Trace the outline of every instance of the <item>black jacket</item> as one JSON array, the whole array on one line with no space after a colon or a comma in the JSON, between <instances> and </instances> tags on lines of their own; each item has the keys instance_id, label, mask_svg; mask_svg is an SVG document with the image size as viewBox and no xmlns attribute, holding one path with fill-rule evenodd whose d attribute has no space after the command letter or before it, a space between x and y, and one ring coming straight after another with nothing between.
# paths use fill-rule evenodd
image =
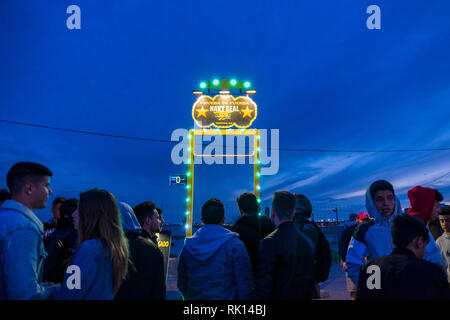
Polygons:
<instances>
[{"instance_id":1,"label":"black jacket","mask_svg":"<svg viewBox=\"0 0 450 320\"><path fill-rule=\"evenodd\" d=\"M298 229L294 222L285 222L278 226L278 228L261 241L261 246L258 266L256 271L255 284L253 295L254 299L287 300L312 299L314 284L314 263L313 246L310 240L303 234Z\"/></svg>"},{"instance_id":2,"label":"black jacket","mask_svg":"<svg viewBox=\"0 0 450 320\"><path fill-rule=\"evenodd\" d=\"M77 247L78 232L72 227L59 227L57 226L53 232L46 238L44 240L45 249L48 254L44 264L43 279L44 282L62 283L66 270L70 263L70 261Z\"/></svg>"},{"instance_id":3,"label":"black jacket","mask_svg":"<svg viewBox=\"0 0 450 320\"><path fill-rule=\"evenodd\" d=\"M344 229L339 239L338 244L338 248L339 254L343 262L345 262L348 248L351 238L357 226L356 224L351 226Z\"/></svg>"},{"instance_id":4,"label":"black jacket","mask_svg":"<svg viewBox=\"0 0 450 320\"><path fill-rule=\"evenodd\" d=\"M294 220L298 227L300 231L304 233L312 242L314 246L313 250L315 255L315 281L319 283L327 280L328 278L331 266L331 252L329 243L324 234L314 221L309 221L308 217L300 214L296 216Z\"/></svg>"},{"instance_id":5,"label":"black jacket","mask_svg":"<svg viewBox=\"0 0 450 320\"><path fill-rule=\"evenodd\" d=\"M116 300L164 300L166 292L163 255L156 245L152 241L141 236L135 232L126 232L129 243L129 252L131 263L129 263L127 277L115 297Z\"/></svg>"},{"instance_id":6,"label":"black jacket","mask_svg":"<svg viewBox=\"0 0 450 320\"><path fill-rule=\"evenodd\" d=\"M436 264L417 258L411 250L403 248L395 248L391 254L386 256L375 259L365 264L361 269L358 288L358 299L363 300L409 300L450 299L450 291L446 276L443 270ZM381 275L380 289L369 289L366 282L373 283L374 272L367 273L367 270L370 265L375 265L379 266Z\"/></svg>"},{"instance_id":7,"label":"black jacket","mask_svg":"<svg viewBox=\"0 0 450 320\"><path fill-rule=\"evenodd\" d=\"M141 236L152 241L156 246L158 246L158 242L157 237L155 234L151 235L149 234L144 230L143 229L140 235Z\"/></svg>"},{"instance_id":8,"label":"black jacket","mask_svg":"<svg viewBox=\"0 0 450 320\"><path fill-rule=\"evenodd\" d=\"M257 264L259 253L259 244L262 239L275 230L275 226L272 221L268 218L264 216L252 215L248 215L240 218L234 225L231 230L239 234L239 238L244 244L247 250L252 266L254 272L255 272Z\"/></svg>"}]
</instances>

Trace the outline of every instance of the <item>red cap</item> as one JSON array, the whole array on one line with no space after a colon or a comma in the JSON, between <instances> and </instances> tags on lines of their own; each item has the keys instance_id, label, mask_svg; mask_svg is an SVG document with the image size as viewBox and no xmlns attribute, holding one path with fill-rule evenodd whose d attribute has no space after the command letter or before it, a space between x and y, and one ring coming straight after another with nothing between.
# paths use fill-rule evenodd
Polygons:
<instances>
[{"instance_id":1,"label":"red cap","mask_svg":"<svg viewBox=\"0 0 450 320\"><path fill-rule=\"evenodd\" d=\"M357 216L357 218L362 220L369 219L370 219L370 216L365 212L360 212Z\"/></svg>"}]
</instances>

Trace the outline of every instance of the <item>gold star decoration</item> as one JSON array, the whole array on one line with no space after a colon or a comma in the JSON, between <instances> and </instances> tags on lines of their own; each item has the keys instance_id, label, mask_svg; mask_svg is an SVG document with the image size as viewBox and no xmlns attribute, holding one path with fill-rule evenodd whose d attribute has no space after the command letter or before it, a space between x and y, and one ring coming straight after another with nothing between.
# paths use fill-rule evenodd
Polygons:
<instances>
[{"instance_id":1,"label":"gold star decoration","mask_svg":"<svg viewBox=\"0 0 450 320\"><path fill-rule=\"evenodd\" d=\"M204 116L206 119L206 112L207 110L203 108L203 105L200 110L195 110L198 112L197 117Z\"/></svg>"},{"instance_id":2,"label":"gold star decoration","mask_svg":"<svg viewBox=\"0 0 450 320\"><path fill-rule=\"evenodd\" d=\"M247 108L243 110L241 110L243 113L243 118L245 118L247 116L251 118L252 118L251 112L254 110L250 110L247 105Z\"/></svg>"}]
</instances>

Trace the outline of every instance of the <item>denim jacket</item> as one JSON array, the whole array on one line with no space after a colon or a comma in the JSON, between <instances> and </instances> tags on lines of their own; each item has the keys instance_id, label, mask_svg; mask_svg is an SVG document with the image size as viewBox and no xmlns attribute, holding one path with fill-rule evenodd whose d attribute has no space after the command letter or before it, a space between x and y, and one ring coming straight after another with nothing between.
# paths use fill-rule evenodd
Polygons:
<instances>
[{"instance_id":1,"label":"denim jacket","mask_svg":"<svg viewBox=\"0 0 450 320\"><path fill-rule=\"evenodd\" d=\"M56 286L43 286L42 281L43 266L46 254L42 238L43 234L43 224L30 209L18 202L13 200L6 200L3 204L0 210L0 300L5 299L15 300L30 299L47 299L51 297L56 290Z\"/></svg>"}]
</instances>

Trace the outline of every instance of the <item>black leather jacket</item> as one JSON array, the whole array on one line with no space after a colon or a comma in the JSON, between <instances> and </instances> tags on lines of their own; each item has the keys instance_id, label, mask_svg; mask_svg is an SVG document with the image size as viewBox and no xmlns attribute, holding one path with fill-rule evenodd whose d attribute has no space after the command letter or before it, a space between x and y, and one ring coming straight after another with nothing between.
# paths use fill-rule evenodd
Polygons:
<instances>
[{"instance_id":1,"label":"black leather jacket","mask_svg":"<svg viewBox=\"0 0 450 320\"><path fill-rule=\"evenodd\" d=\"M284 222L273 232L261 241L258 267L256 271L255 286L253 293L253 299L269 300L307 300L312 299L313 295L314 281L314 261L313 246L310 240L298 230L294 222Z\"/></svg>"}]
</instances>

